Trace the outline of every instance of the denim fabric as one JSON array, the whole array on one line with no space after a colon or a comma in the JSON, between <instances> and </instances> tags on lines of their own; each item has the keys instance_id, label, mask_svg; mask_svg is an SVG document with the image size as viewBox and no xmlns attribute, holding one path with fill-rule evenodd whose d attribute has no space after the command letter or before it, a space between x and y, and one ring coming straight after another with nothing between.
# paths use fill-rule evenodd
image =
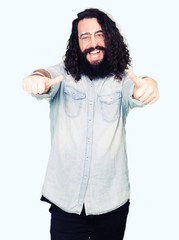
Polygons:
<instances>
[{"instance_id":1,"label":"denim fabric","mask_svg":"<svg viewBox=\"0 0 179 240\"><path fill-rule=\"evenodd\" d=\"M47 94L35 95L36 99L48 99L50 104L51 138L51 150L46 174L42 191L43 196L60 208L67 212L80 214L85 204L86 215L96 215L109 212L123 205L130 197L130 189L126 148L125 124L127 115L131 108L145 105L132 97L134 84L125 74L121 82L112 76L102 79L96 79L92 81L87 76L82 76L81 81L75 81L72 76L67 74L62 63L51 67L45 68L50 74L52 78L63 75L64 79L61 83L52 87Z\"/></svg>"}]
</instances>

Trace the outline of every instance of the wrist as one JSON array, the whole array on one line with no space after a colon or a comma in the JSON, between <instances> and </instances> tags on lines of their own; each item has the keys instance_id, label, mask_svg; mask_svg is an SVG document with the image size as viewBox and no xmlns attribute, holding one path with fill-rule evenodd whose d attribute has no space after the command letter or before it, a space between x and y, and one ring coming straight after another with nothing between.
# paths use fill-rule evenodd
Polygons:
<instances>
[{"instance_id":1,"label":"wrist","mask_svg":"<svg viewBox=\"0 0 179 240\"><path fill-rule=\"evenodd\" d=\"M43 69L38 69L34 71L33 71L32 75L37 75L49 78L51 78L51 76L49 72Z\"/></svg>"},{"instance_id":2,"label":"wrist","mask_svg":"<svg viewBox=\"0 0 179 240\"><path fill-rule=\"evenodd\" d=\"M29 75L31 76L36 75L40 76L45 77L45 75L39 72L34 72Z\"/></svg>"}]
</instances>

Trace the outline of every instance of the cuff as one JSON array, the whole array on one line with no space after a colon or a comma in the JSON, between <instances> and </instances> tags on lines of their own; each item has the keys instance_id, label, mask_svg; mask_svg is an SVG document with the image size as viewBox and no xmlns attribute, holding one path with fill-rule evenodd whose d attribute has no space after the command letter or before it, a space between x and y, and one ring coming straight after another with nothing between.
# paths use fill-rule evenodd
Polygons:
<instances>
[{"instance_id":1,"label":"cuff","mask_svg":"<svg viewBox=\"0 0 179 240\"><path fill-rule=\"evenodd\" d=\"M130 89L129 94L130 105L131 107L132 108L136 106L141 107L147 105L145 103L141 102L141 101L134 98L133 93L134 88L134 84L133 84Z\"/></svg>"}]
</instances>

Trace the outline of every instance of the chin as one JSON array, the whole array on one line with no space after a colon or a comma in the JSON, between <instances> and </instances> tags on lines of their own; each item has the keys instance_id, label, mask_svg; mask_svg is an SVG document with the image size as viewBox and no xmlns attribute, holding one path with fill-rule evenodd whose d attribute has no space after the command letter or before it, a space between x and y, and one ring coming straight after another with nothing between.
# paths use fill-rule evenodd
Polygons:
<instances>
[{"instance_id":1,"label":"chin","mask_svg":"<svg viewBox=\"0 0 179 240\"><path fill-rule=\"evenodd\" d=\"M87 60L90 64L95 66L99 64L103 61L103 57L102 59L90 60L87 58Z\"/></svg>"},{"instance_id":2,"label":"chin","mask_svg":"<svg viewBox=\"0 0 179 240\"><path fill-rule=\"evenodd\" d=\"M89 62L90 64L95 66L99 64L100 63L102 62L98 60L94 60L96 61Z\"/></svg>"}]
</instances>

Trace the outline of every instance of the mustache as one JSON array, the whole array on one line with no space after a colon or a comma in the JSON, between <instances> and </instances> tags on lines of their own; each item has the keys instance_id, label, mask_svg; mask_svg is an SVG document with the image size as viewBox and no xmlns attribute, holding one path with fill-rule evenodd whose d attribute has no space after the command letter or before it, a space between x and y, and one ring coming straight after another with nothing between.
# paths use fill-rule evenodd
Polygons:
<instances>
[{"instance_id":1,"label":"mustache","mask_svg":"<svg viewBox=\"0 0 179 240\"><path fill-rule=\"evenodd\" d=\"M93 48L92 47L84 50L83 53L85 56L89 53L97 49L98 50L106 51L105 50L105 48L101 46L95 46L97 47Z\"/></svg>"}]
</instances>

